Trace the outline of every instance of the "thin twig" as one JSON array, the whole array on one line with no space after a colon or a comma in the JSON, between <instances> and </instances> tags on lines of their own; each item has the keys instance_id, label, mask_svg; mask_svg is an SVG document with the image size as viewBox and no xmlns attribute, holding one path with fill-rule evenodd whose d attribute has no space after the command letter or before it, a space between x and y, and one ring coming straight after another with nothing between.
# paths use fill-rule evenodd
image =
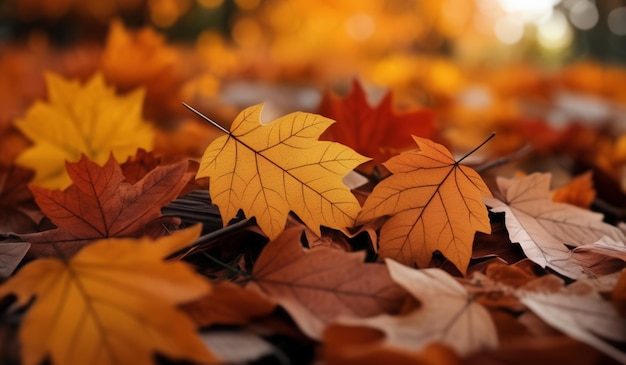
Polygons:
<instances>
[{"instance_id":1,"label":"thin twig","mask_svg":"<svg viewBox=\"0 0 626 365\"><path fill-rule=\"evenodd\" d=\"M197 239L191 247L196 247L204 243L210 242L215 240L221 236L228 234L255 223L255 219L245 219L229 225L225 227L201 236Z\"/></svg>"},{"instance_id":2,"label":"thin twig","mask_svg":"<svg viewBox=\"0 0 626 365\"><path fill-rule=\"evenodd\" d=\"M209 254L203 251L201 253L212 262L220 266L237 275L246 278L250 278L251 276L250 274L244 271L238 269L221 261Z\"/></svg>"},{"instance_id":3,"label":"thin twig","mask_svg":"<svg viewBox=\"0 0 626 365\"><path fill-rule=\"evenodd\" d=\"M533 150L533 146L529 144L524 145L524 146L510 154L494 160L493 161L489 161L481 165L475 167L474 170L480 173L499 166L509 163L514 160L518 159L525 155L529 153Z\"/></svg>"},{"instance_id":4,"label":"thin twig","mask_svg":"<svg viewBox=\"0 0 626 365\"><path fill-rule=\"evenodd\" d=\"M611 204L600 198L596 197L593 202L594 206L601 211L610 215L614 216L617 220L622 221L626 218L626 209L617 207Z\"/></svg>"}]
</instances>

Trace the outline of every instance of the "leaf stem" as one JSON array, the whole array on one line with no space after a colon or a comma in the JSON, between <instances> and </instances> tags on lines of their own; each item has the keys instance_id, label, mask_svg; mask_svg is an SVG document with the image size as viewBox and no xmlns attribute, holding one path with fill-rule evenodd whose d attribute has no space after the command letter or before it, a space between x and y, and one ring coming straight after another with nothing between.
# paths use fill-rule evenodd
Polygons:
<instances>
[{"instance_id":1,"label":"leaf stem","mask_svg":"<svg viewBox=\"0 0 626 365\"><path fill-rule=\"evenodd\" d=\"M184 106L191 111L221 131L225 133L231 135L230 131L220 125L216 122L212 120L194 108L184 102L182 102L183 106Z\"/></svg>"},{"instance_id":2,"label":"leaf stem","mask_svg":"<svg viewBox=\"0 0 626 365\"><path fill-rule=\"evenodd\" d=\"M457 165L461 163L464 159L471 155L483 146L493 138L496 134L495 132L492 132L489 137L486 138L483 142L468 153L456 162Z\"/></svg>"}]
</instances>

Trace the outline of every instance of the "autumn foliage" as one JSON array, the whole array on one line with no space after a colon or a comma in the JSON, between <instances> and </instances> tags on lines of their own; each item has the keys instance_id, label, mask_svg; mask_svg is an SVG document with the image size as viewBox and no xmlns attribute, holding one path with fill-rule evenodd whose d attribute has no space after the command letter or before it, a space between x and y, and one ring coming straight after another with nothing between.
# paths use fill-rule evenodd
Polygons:
<instances>
[{"instance_id":1,"label":"autumn foliage","mask_svg":"<svg viewBox=\"0 0 626 365\"><path fill-rule=\"evenodd\" d=\"M81 72L37 70L42 95L20 95L23 107L0 125L0 150L13 151L0 161L0 342L0 363L71 365L156 364L166 363L407 364L551 363L556 358L573 363L626 363L626 179L626 137L576 120L558 129L546 118L526 115L513 101L518 98L536 107L571 102L549 98L547 89L593 90L570 70L550 77L515 68L525 79L505 85L496 70L487 77L492 104L484 110L472 105L477 89L466 88L472 77L445 60L422 60L433 73L426 76L415 69L414 80L384 88L350 75L337 89L318 68L294 68L288 73L273 63L240 65L237 51L206 34L204 48L191 52L168 42L151 28L130 29L117 19L112 22L102 49L90 54ZM262 79L274 72L277 84L298 71L322 82L315 104L303 109L285 89L230 85L238 92L256 90L269 100L280 89L292 104L261 103L207 100L236 76ZM428 103L408 92L417 82L433 101ZM602 89L602 96L615 102L622 94ZM216 55L221 57L211 66L197 60ZM383 98L372 104L370 96L377 91Z\"/></svg>"}]
</instances>

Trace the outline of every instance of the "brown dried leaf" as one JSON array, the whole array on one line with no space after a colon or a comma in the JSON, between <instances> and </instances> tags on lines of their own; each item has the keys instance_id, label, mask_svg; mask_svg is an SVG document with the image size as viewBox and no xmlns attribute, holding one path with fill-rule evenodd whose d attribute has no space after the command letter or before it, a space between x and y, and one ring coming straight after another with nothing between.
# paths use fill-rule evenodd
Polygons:
<instances>
[{"instance_id":1,"label":"brown dried leaf","mask_svg":"<svg viewBox=\"0 0 626 365\"><path fill-rule=\"evenodd\" d=\"M340 317L367 317L383 313L395 312L399 309L406 296L406 292L391 280L385 265L363 262L364 256L362 252L348 253L338 250L321 247L313 250L305 251L299 242L303 230L296 228L290 228L266 246L253 267L251 283L263 292L271 299L285 308L299 326L308 336L318 339L322 337L322 332L327 325Z\"/></svg>"},{"instance_id":2,"label":"brown dried leaf","mask_svg":"<svg viewBox=\"0 0 626 365\"><path fill-rule=\"evenodd\" d=\"M462 356L482 350L496 348L498 344L496 329L489 314L483 306L476 301L473 294L469 292L451 276L442 270L433 268L417 270L387 259L387 263L392 279L406 289L421 303L420 307L405 315L393 316L385 314L374 317L361 319L355 318L343 319L338 323L350 326L365 326L375 328L385 333L385 341L388 346L418 353L426 346L433 343L442 343L451 348L458 354Z\"/></svg>"},{"instance_id":3,"label":"brown dried leaf","mask_svg":"<svg viewBox=\"0 0 626 365\"><path fill-rule=\"evenodd\" d=\"M448 347L436 344L427 346L421 351L417 353L389 346L384 343L385 334L376 329L367 327L355 327L335 324L328 327L324 332L322 355L327 365L374 365L383 364L406 365L455 365L460 364L458 356Z\"/></svg>"},{"instance_id":4,"label":"brown dried leaf","mask_svg":"<svg viewBox=\"0 0 626 365\"><path fill-rule=\"evenodd\" d=\"M608 237L603 237L599 240L592 243L579 246L572 250L572 260L578 263L580 266L585 268L587 272L591 273L595 276L600 276L618 272L622 269L626 267L626 244L613 240Z\"/></svg>"},{"instance_id":5,"label":"brown dried leaf","mask_svg":"<svg viewBox=\"0 0 626 365\"><path fill-rule=\"evenodd\" d=\"M198 325L204 327L216 324L235 325L244 325L250 322L253 318L267 315L273 311L275 304L252 291L243 288L229 281L223 281L213 284L213 291L193 302L184 305L182 308Z\"/></svg>"},{"instance_id":6,"label":"brown dried leaf","mask_svg":"<svg viewBox=\"0 0 626 365\"><path fill-rule=\"evenodd\" d=\"M27 185L32 179L34 175L33 171L13 165L9 168L0 166L0 232L3 233L13 232L18 233L26 233L35 231L38 224L44 216L37 206Z\"/></svg>"},{"instance_id":7,"label":"brown dried leaf","mask_svg":"<svg viewBox=\"0 0 626 365\"><path fill-rule=\"evenodd\" d=\"M24 240L34 244L41 243L58 242L57 247L65 251L69 255L76 251L87 241L111 237L125 237L142 235L147 224L161 216L160 208L175 198L191 176L186 174L187 166L186 162L156 168L134 185L127 183L118 163L112 157L102 168L84 156L75 163L67 163L68 172L74 183L63 191L47 189L35 186L31 186L36 201L44 213L58 228L53 230L19 236ZM36 249L45 255L50 249L47 244Z\"/></svg>"},{"instance_id":8,"label":"brown dried leaf","mask_svg":"<svg viewBox=\"0 0 626 365\"><path fill-rule=\"evenodd\" d=\"M0 280L9 277L13 272L22 260L28 251L30 247L30 243L24 242L10 242L6 243L0 243Z\"/></svg>"},{"instance_id":9,"label":"brown dried leaf","mask_svg":"<svg viewBox=\"0 0 626 365\"><path fill-rule=\"evenodd\" d=\"M611 296L612 301L617 310L622 317L626 317L626 270L623 270L618 281L613 290Z\"/></svg>"},{"instance_id":10,"label":"brown dried leaf","mask_svg":"<svg viewBox=\"0 0 626 365\"><path fill-rule=\"evenodd\" d=\"M571 294L565 291L551 293L543 291L534 291L518 290L517 295L524 304L550 326L559 330L573 338L586 343L622 363L626 362L626 353L620 350L605 339L621 342L626 342L626 318L620 317L615 308L595 292L588 295L581 295Z\"/></svg>"},{"instance_id":11,"label":"brown dried leaf","mask_svg":"<svg viewBox=\"0 0 626 365\"><path fill-rule=\"evenodd\" d=\"M550 174L543 174L535 173L524 177L515 179L497 179L500 199L485 197L484 202L491 207L491 212L504 212L506 225L512 242L519 243L527 257L543 267L547 267L573 279L583 278L589 275L585 267L573 259L569 248L565 245L577 246L594 242L606 236L619 241L626 241L626 236L617 228L602 221L603 215L563 203L554 203L551 199L549 190Z\"/></svg>"}]
</instances>

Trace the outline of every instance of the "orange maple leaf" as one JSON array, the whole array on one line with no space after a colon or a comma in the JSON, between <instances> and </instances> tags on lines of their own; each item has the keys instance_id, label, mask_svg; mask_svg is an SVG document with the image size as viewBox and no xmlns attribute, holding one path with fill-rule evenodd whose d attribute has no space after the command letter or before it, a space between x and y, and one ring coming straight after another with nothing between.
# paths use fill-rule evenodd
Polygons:
<instances>
[{"instance_id":1,"label":"orange maple leaf","mask_svg":"<svg viewBox=\"0 0 626 365\"><path fill-rule=\"evenodd\" d=\"M589 171L574 178L566 185L552 192L552 201L557 202L570 204L582 208L589 209L593 202L596 196L596 190L594 189L592 171Z\"/></svg>"},{"instance_id":2,"label":"orange maple leaf","mask_svg":"<svg viewBox=\"0 0 626 365\"><path fill-rule=\"evenodd\" d=\"M112 237L135 236L143 234L143 230L148 223L161 216L160 208L175 198L191 177L187 173L187 162L158 167L149 172L135 184L127 183L119 165L112 156L102 168L84 155L79 162L67 164L67 171L74 183L65 190L50 190L33 185L30 187L37 203L47 217L56 225L57 229L21 236L22 240L34 243L46 243L45 247L38 248L46 252L50 250L48 242L57 242L59 247L67 247L66 254L70 254L89 240Z\"/></svg>"},{"instance_id":3,"label":"orange maple leaf","mask_svg":"<svg viewBox=\"0 0 626 365\"><path fill-rule=\"evenodd\" d=\"M455 161L450 152L443 146L426 139L413 136L420 149L403 153L392 158L383 165L394 174L377 184L366 201L356 223L363 223L382 217L389 217L382 226L379 245L381 258L388 257L410 266L416 264L420 267L427 267L434 251L439 251L462 272L466 271L471 255L474 236L476 231L491 233L491 228L487 210L482 201L482 196L492 196L481 177L473 169L460 165L461 160Z\"/></svg>"},{"instance_id":4,"label":"orange maple leaf","mask_svg":"<svg viewBox=\"0 0 626 365\"><path fill-rule=\"evenodd\" d=\"M364 252L347 253L340 250L321 247L306 251L301 245L300 240L302 229L294 227L285 230L277 239L270 242L261 253L253 268L251 282L248 286L257 287L271 299L285 308L304 333L313 338L320 338L326 325L341 316L352 317L367 317L383 313L396 312L406 297L406 292L392 282L385 265L364 262Z\"/></svg>"},{"instance_id":5,"label":"orange maple leaf","mask_svg":"<svg viewBox=\"0 0 626 365\"><path fill-rule=\"evenodd\" d=\"M112 20L102 59L103 69L107 79L124 88L134 88L140 85L159 85L161 91L167 90L168 86L175 84L176 66L179 56L175 49L167 45L164 37L151 28L147 27L134 31L128 30L120 20ZM123 53L126 57L118 57Z\"/></svg>"},{"instance_id":6,"label":"orange maple leaf","mask_svg":"<svg viewBox=\"0 0 626 365\"><path fill-rule=\"evenodd\" d=\"M392 103L392 93L388 91L377 106L373 107L369 105L365 91L358 81L354 79L351 93L342 99L329 92L325 93L318 109L318 113L338 122L331 126L322 134L321 138L333 140L349 146L364 155L372 157L374 163L382 163L392 156L412 148L413 142L410 136L415 135L426 138L431 138L435 131L435 124L434 113L430 110L425 108L412 111L399 113L394 111Z\"/></svg>"},{"instance_id":7,"label":"orange maple leaf","mask_svg":"<svg viewBox=\"0 0 626 365\"><path fill-rule=\"evenodd\" d=\"M144 87L146 91L146 115L152 120L161 120L165 111L168 115L179 108L178 98L172 96L178 89L184 78L181 72L184 68L179 67L181 55L177 49L167 44L164 36L158 33L152 28L146 27L133 31L126 28L122 22L118 19L111 21L110 28L102 58L102 70L107 80L113 83L123 90L129 90L139 87Z\"/></svg>"},{"instance_id":8,"label":"orange maple leaf","mask_svg":"<svg viewBox=\"0 0 626 365\"><path fill-rule=\"evenodd\" d=\"M197 336L195 324L175 306L193 300L211 291L211 285L183 262L163 262L165 257L193 243L202 229L199 225L156 241L146 239L106 239L95 242L70 259L46 258L32 261L0 287L0 298L15 293L19 306L25 306L35 297L34 302L28 310L20 329L21 356L23 365L37 365L49 356L52 364L75 365L153 364L156 351L174 359L188 359L205 363L217 361Z\"/></svg>"}]
</instances>

